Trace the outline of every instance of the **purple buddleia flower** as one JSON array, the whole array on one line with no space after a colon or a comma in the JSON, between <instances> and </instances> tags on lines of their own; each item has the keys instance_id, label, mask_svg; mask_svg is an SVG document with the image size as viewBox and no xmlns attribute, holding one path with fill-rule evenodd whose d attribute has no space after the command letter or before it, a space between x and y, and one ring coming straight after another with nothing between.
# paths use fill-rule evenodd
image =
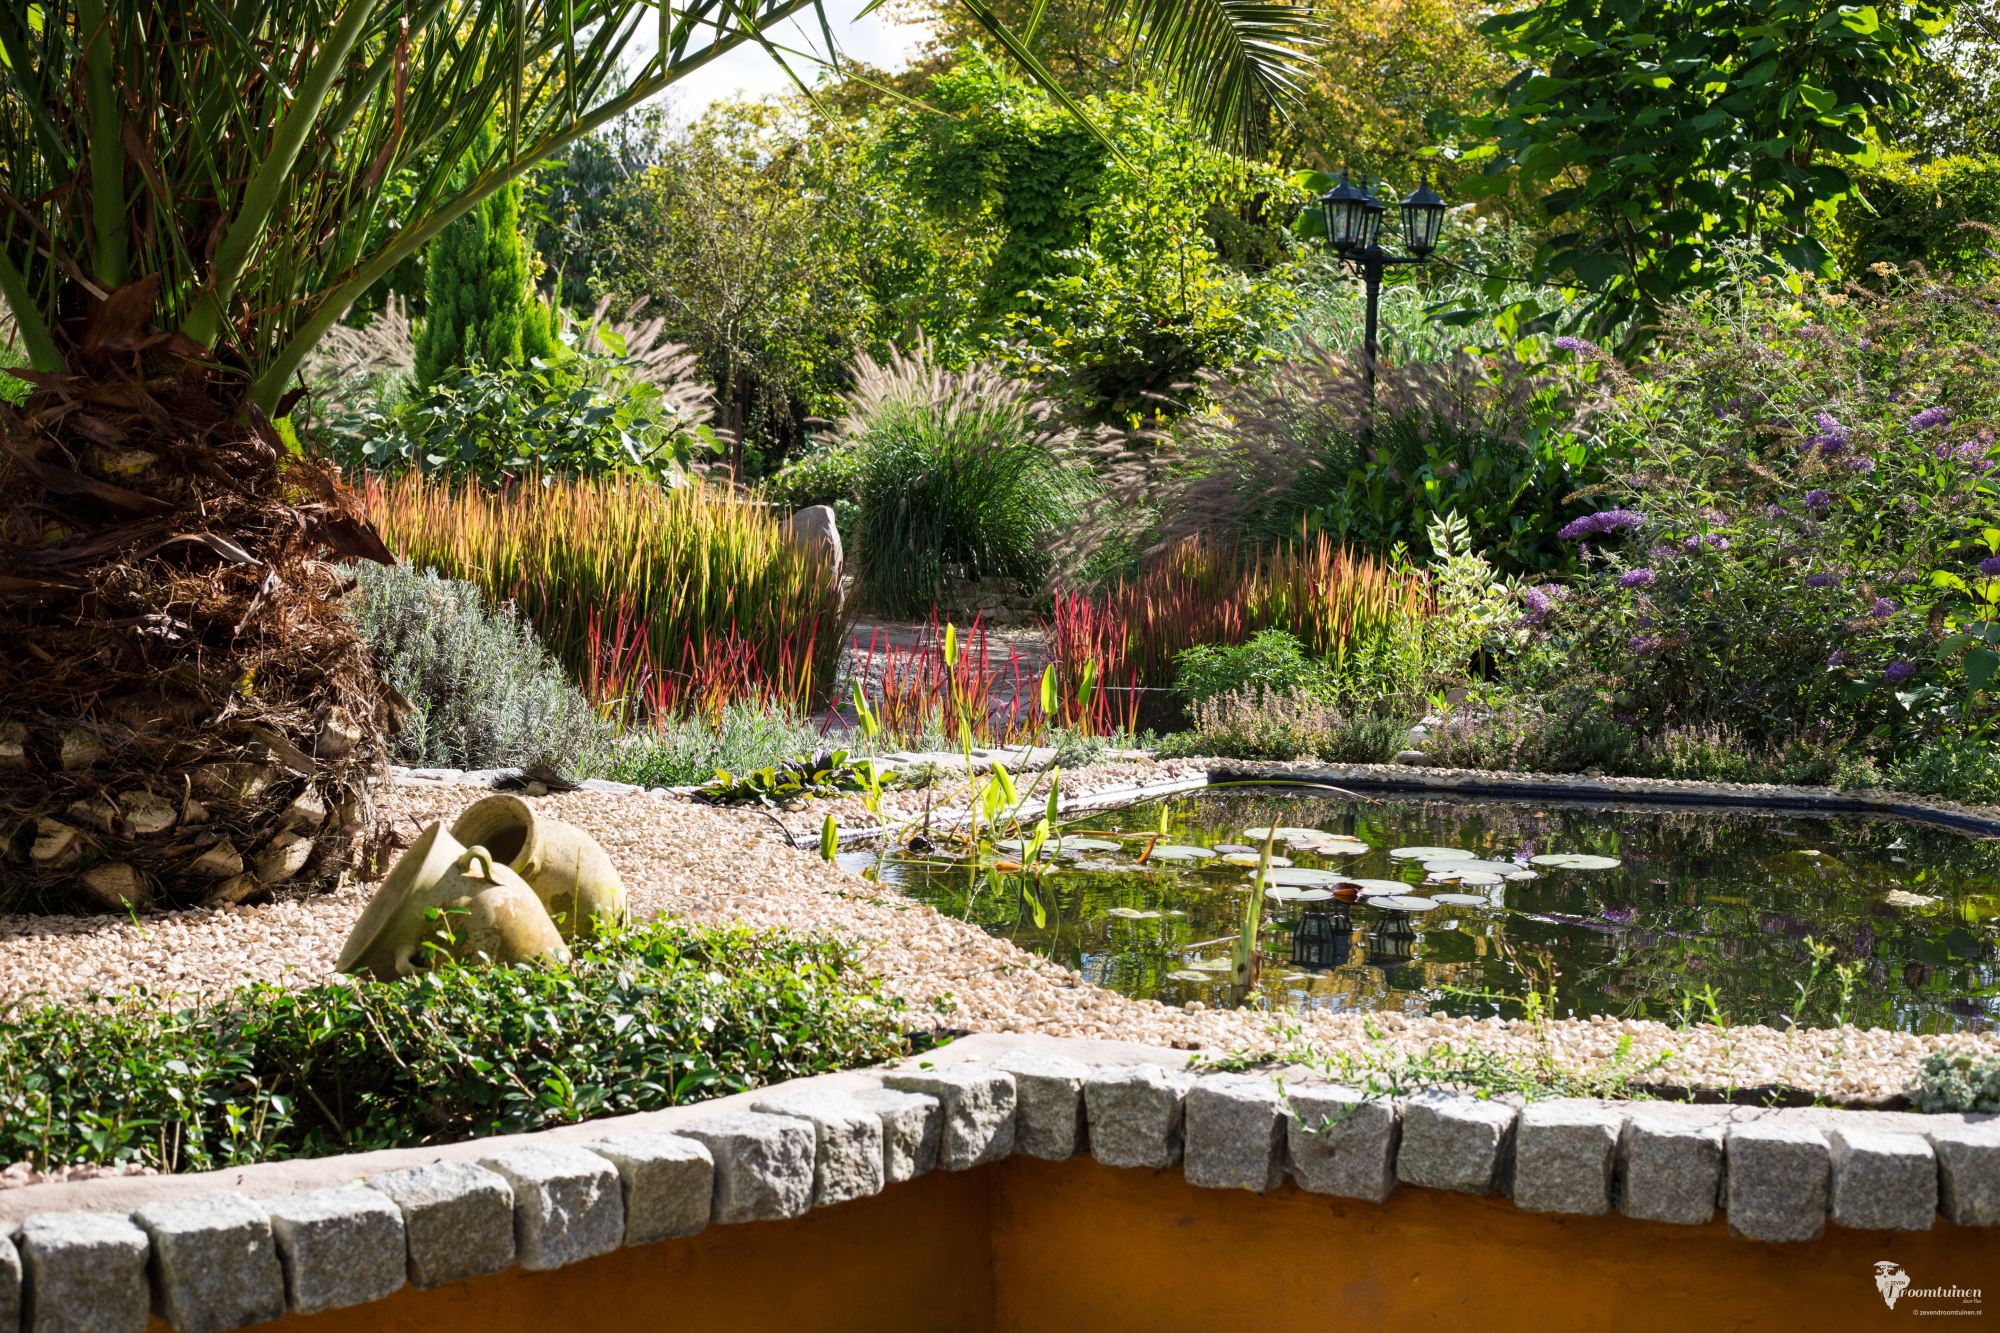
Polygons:
<instances>
[{"instance_id":1,"label":"purple buddleia flower","mask_svg":"<svg viewBox=\"0 0 2000 1333\"><path fill-rule=\"evenodd\" d=\"M1816 449L1823 454L1832 455L1842 452L1848 445L1850 438L1850 430L1830 413L1822 411L1815 415L1815 424L1819 433L1809 438L1804 446L1808 450Z\"/></svg>"},{"instance_id":2,"label":"purple buddleia flower","mask_svg":"<svg viewBox=\"0 0 2000 1333\"><path fill-rule=\"evenodd\" d=\"M1684 550L1691 553L1700 551L1703 547L1718 550L1729 550L1730 542L1726 535L1712 534L1692 535L1684 539L1682 546Z\"/></svg>"},{"instance_id":3,"label":"purple buddleia flower","mask_svg":"<svg viewBox=\"0 0 2000 1333\"><path fill-rule=\"evenodd\" d=\"M1648 550L1648 558L1656 563L1663 563L1672 559L1678 552L1678 548L1667 544L1656 544Z\"/></svg>"},{"instance_id":4,"label":"purple buddleia flower","mask_svg":"<svg viewBox=\"0 0 2000 1333\"><path fill-rule=\"evenodd\" d=\"M1650 635L1643 635L1632 638L1629 645L1632 652L1636 655L1646 656L1654 654L1660 649L1662 641L1658 636Z\"/></svg>"},{"instance_id":5,"label":"purple buddleia flower","mask_svg":"<svg viewBox=\"0 0 2000 1333\"><path fill-rule=\"evenodd\" d=\"M1776 520L1787 516L1788 512L1781 504L1772 503L1766 506L1766 515L1768 519Z\"/></svg>"},{"instance_id":6,"label":"purple buddleia flower","mask_svg":"<svg viewBox=\"0 0 2000 1333\"><path fill-rule=\"evenodd\" d=\"M2000 555L1996 555L1985 558L1980 562L1979 569L1981 574L1990 577L2000 577Z\"/></svg>"},{"instance_id":7,"label":"purple buddleia flower","mask_svg":"<svg viewBox=\"0 0 2000 1333\"><path fill-rule=\"evenodd\" d=\"M1915 676L1917 668L1906 660L1899 659L1894 661L1884 670L1883 678L1886 683L1892 686L1901 685Z\"/></svg>"},{"instance_id":8,"label":"purple buddleia flower","mask_svg":"<svg viewBox=\"0 0 2000 1333\"><path fill-rule=\"evenodd\" d=\"M1839 668L1848 665L1851 659L1849 654L1844 650L1835 650L1826 660L1827 668Z\"/></svg>"},{"instance_id":9,"label":"purple buddleia flower","mask_svg":"<svg viewBox=\"0 0 2000 1333\"><path fill-rule=\"evenodd\" d=\"M1886 619L1894 615L1897 608L1892 600L1885 598L1877 598L1871 606L1870 617L1877 619Z\"/></svg>"},{"instance_id":10,"label":"purple buddleia flower","mask_svg":"<svg viewBox=\"0 0 2000 1333\"><path fill-rule=\"evenodd\" d=\"M1656 573L1652 568L1639 567L1626 572L1619 580L1619 587L1629 590L1653 586L1656 581Z\"/></svg>"},{"instance_id":11,"label":"purple buddleia flower","mask_svg":"<svg viewBox=\"0 0 2000 1333\"><path fill-rule=\"evenodd\" d=\"M1832 505L1832 498L1829 492L1824 489L1815 489L1807 494L1804 502L1808 510L1816 515L1823 516L1829 511Z\"/></svg>"},{"instance_id":12,"label":"purple buddleia flower","mask_svg":"<svg viewBox=\"0 0 2000 1333\"><path fill-rule=\"evenodd\" d=\"M1582 338L1569 335L1562 335L1553 339L1552 346L1558 350L1587 355L1601 355L1601 349L1594 343Z\"/></svg>"},{"instance_id":13,"label":"purple buddleia flower","mask_svg":"<svg viewBox=\"0 0 2000 1333\"><path fill-rule=\"evenodd\" d=\"M1805 580L1805 586L1809 588L1823 588L1837 585L1840 581L1840 574L1830 571L1821 571L1810 575Z\"/></svg>"},{"instance_id":14,"label":"purple buddleia flower","mask_svg":"<svg viewBox=\"0 0 2000 1333\"><path fill-rule=\"evenodd\" d=\"M1866 455L1858 455L1847 459L1847 466L1857 472L1872 472L1876 470L1876 463L1874 459Z\"/></svg>"},{"instance_id":15,"label":"purple buddleia flower","mask_svg":"<svg viewBox=\"0 0 2000 1333\"><path fill-rule=\"evenodd\" d=\"M1942 426L1948 422L1951 416L1949 409L1941 405L1934 405L1918 412L1907 423L1907 430L1912 434Z\"/></svg>"},{"instance_id":16,"label":"purple buddleia flower","mask_svg":"<svg viewBox=\"0 0 2000 1333\"><path fill-rule=\"evenodd\" d=\"M1558 534L1559 538L1566 541L1579 540L1592 535L1606 535L1617 532L1635 530L1643 526L1647 520L1643 514L1627 509L1617 508L1577 518L1563 527Z\"/></svg>"}]
</instances>

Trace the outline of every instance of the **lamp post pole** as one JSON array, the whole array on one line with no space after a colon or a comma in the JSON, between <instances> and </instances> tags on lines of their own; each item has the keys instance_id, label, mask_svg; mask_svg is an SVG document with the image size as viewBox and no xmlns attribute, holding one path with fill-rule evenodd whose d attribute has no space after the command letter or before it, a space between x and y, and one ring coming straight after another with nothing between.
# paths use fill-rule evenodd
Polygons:
<instances>
[{"instance_id":1,"label":"lamp post pole","mask_svg":"<svg viewBox=\"0 0 2000 1333\"><path fill-rule=\"evenodd\" d=\"M1376 396L1380 288L1388 267L1399 265L1419 265L1428 261L1441 232L1445 205L1426 180L1400 204L1408 256L1385 251L1378 242L1385 206L1364 186L1354 187L1344 169L1339 184L1321 196L1329 243L1339 257L1361 277L1365 294L1365 316L1362 355L1366 397L1365 431L1371 435Z\"/></svg>"}]
</instances>

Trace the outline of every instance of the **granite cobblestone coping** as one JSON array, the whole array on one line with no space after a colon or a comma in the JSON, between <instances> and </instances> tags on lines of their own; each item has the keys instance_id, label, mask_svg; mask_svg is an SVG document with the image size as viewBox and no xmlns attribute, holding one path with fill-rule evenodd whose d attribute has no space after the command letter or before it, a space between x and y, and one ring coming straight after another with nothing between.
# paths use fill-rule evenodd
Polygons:
<instances>
[{"instance_id":1,"label":"granite cobblestone coping","mask_svg":"<svg viewBox=\"0 0 2000 1333\"><path fill-rule=\"evenodd\" d=\"M1524 1104L1439 1090L1386 1099L1316 1080L1303 1071L1189 1071L1185 1053L1127 1043L984 1034L886 1069L810 1078L698 1105L465 1144L260 1166L190 1177L117 1177L25 1187L0 1198L0 1333L140 1333L155 1314L176 1331L220 1330L381 1300L405 1285L436 1286L510 1268L546 1269L727 1224L777 1220L878 1192L927 1169L966 1170L1017 1154L1058 1160L1081 1152L1128 1170L1182 1170L1193 1187L1269 1192L1289 1181L1306 1192L1380 1203L1401 1187L1504 1195L1526 1211L1703 1225L1719 1211L1744 1243L1807 1243L1831 1226L1879 1232L1947 1225L2000 1227L2000 1117L1560 1099Z\"/></svg>"}]
</instances>

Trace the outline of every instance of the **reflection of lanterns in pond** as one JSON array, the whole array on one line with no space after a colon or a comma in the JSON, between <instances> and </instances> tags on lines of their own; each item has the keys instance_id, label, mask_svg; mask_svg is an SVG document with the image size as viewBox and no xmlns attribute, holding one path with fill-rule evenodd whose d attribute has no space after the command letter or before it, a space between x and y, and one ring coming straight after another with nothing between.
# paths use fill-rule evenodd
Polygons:
<instances>
[{"instance_id":1,"label":"reflection of lanterns in pond","mask_svg":"<svg viewBox=\"0 0 2000 1333\"><path fill-rule=\"evenodd\" d=\"M1418 932L1409 917L1400 913L1388 914L1370 930L1367 937L1367 960L1369 964L1388 970L1413 960Z\"/></svg>"},{"instance_id":2,"label":"reflection of lanterns in pond","mask_svg":"<svg viewBox=\"0 0 2000 1333\"><path fill-rule=\"evenodd\" d=\"M1291 936L1291 958L1293 966L1302 970L1315 971L1337 968L1345 963L1351 950L1351 920L1346 909L1341 907L1330 910L1306 909L1300 916Z\"/></svg>"}]
</instances>

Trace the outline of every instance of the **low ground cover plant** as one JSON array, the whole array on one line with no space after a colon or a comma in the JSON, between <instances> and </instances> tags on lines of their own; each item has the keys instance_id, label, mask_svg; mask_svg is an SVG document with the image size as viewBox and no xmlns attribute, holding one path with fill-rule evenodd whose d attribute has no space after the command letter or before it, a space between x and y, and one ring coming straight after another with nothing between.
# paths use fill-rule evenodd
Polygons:
<instances>
[{"instance_id":1,"label":"low ground cover plant","mask_svg":"<svg viewBox=\"0 0 2000 1333\"><path fill-rule=\"evenodd\" d=\"M1285 761L1310 759L1331 763L1386 763L1407 747L1412 717L1389 707L1348 711L1319 694L1303 691L1241 689L1219 693L1193 704L1191 727L1163 739L1156 748L1161 757L1195 756Z\"/></svg>"},{"instance_id":2,"label":"low ground cover plant","mask_svg":"<svg viewBox=\"0 0 2000 1333\"><path fill-rule=\"evenodd\" d=\"M409 980L288 990L263 983L184 1009L138 993L109 1008L64 1005L28 1009L0 1019L0 1156L37 1163L136 1163L174 1172L482 1137L697 1101L769 1083L891 1058L905 1050L897 1003L855 972L846 946L825 938L657 921L581 944L569 964L490 968L441 965Z\"/></svg>"}]
</instances>

